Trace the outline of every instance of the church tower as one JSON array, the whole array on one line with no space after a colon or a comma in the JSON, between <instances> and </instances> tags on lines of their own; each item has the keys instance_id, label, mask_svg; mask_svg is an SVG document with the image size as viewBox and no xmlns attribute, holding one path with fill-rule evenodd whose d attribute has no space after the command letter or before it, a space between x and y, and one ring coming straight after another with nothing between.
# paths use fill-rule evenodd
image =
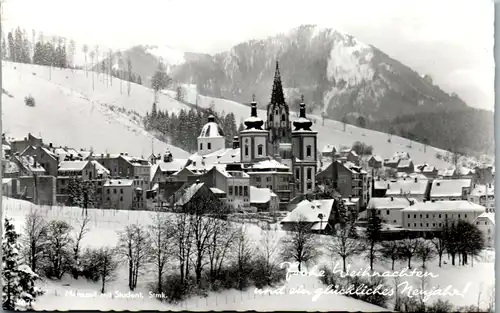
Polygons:
<instances>
[{"instance_id":1,"label":"church tower","mask_svg":"<svg viewBox=\"0 0 500 313\"><path fill-rule=\"evenodd\" d=\"M269 132L268 143L269 155L274 156L280 155L280 150L279 148L280 144L291 144L291 127L289 119L289 108L285 100L280 74L278 61L277 60L272 91L271 100L267 107L267 119L266 128Z\"/></svg>"},{"instance_id":2,"label":"church tower","mask_svg":"<svg viewBox=\"0 0 500 313\"><path fill-rule=\"evenodd\" d=\"M243 163L255 163L264 160L268 158L268 153L266 144L268 137L268 131L264 129L264 121L257 116L257 104L255 100L255 95L253 95L253 100L251 104L251 116L244 121L245 129L239 132L240 151L241 161Z\"/></svg>"},{"instance_id":3,"label":"church tower","mask_svg":"<svg viewBox=\"0 0 500 313\"><path fill-rule=\"evenodd\" d=\"M221 127L217 124L213 115L208 116L208 122L203 127L199 137L197 138L198 148L198 155L202 156L225 148L225 136L223 131Z\"/></svg>"},{"instance_id":4,"label":"church tower","mask_svg":"<svg viewBox=\"0 0 500 313\"><path fill-rule=\"evenodd\" d=\"M293 155L292 164L295 183L295 196L302 194L313 193L315 189L315 179L317 171L317 132L312 130L311 131L312 122L306 118L306 112L304 98L302 95L302 100L300 104L300 109L299 118L293 122L294 129L291 134L292 138L292 143Z\"/></svg>"}]
</instances>

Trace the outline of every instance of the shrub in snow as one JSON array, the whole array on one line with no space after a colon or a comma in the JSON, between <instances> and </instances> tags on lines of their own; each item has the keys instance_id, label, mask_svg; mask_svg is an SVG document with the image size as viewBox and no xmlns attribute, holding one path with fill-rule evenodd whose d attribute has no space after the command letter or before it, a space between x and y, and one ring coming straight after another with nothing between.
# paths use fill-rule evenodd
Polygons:
<instances>
[{"instance_id":1,"label":"shrub in snow","mask_svg":"<svg viewBox=\"0 0 500 313\"><path fill-rule=\"evenodd\" d=\"M25 104L28 106L34 107L35 105L35 100L31 95L24 97Z\"/></svg>"},{"instance_id":2,"label":"shrub in snow","mask_svg":"<svg viewBox=\"0 0 500 313\"><path fill-rule=\"evenodd\" d=\"M74 259L72 255L73 238L71 236L72 227L65 221L52 220L47 224L47 238L46 249L44 255L44 262L43 267L45 274L48 278L52 278L61 279L65 273L72 268Z\"/></svg>"},{"instance_id":3,"label":"shrub in snow","mask_svg":"<svg viewBox=\"0 0 500 313\"><path fill-rule=\"evenodd\" d=\"M19 237L9 219L5 218L5 232L2 244L2 249L3 253L2 258L3 268L2 276L3 286L3 310L17 310L22 308L29 309L36 296L43 293L35 288L34 283L40 277L32 271L28 265L24 264L20 254L21 248L17 241Z\"/></svg>"}]
</instances>

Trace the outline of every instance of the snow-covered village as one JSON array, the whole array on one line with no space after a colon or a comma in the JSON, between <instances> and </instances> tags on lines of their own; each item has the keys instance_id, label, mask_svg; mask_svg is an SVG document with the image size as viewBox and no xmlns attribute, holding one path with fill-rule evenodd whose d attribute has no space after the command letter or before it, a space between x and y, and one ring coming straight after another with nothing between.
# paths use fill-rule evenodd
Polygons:
<instances>
[{"instance_id":1,"label":"snow-covered village","mask_svg":"<svg viewBox=\"0 0 500 313\"><path fill-rule=\"evenodd\" d=\"M2 1L1 47L2 66L1 131L2 286L4 310L189 310L322 311L495 312L495 161L493 127L493 102L465 82L455 85L445 79L446 68L435 65L441 57L424 43L417 54L414 45L407 54L360 30L351 34L336 29L335 24L313 25L301 20L286 22L292 27L234 34L233 41L217 51L189 48L170 32L158 32L164 43L156 45L131 31L129 44L111 44L115 35L95 34L86 37L66 18L67 30L55 31L45 18L38 23L17 17L32 0ZM200 23L212 21L209 4L199 2ZM420 6L407 4L406 14L426 22L430 15L418 14ZM175 0L154 4L164 8L182 10L186 5ZM76 0L75 9L88 19L94 12ZM125 9L122 18L147 14L141 9ZM191 39L200 45L211 45L207 29L205 35ZM458 57L448 71L464 71ZM391 37L404 41L408 33L393 32ZM301 8L300 13L314 17L320 13ZM356 11L351 4L336 13ZM149 28L137 25L137 34ZM463 3L465 13L474 5ZM458 17L448 23L461 23Z\"/></svg>"}]
</instances>

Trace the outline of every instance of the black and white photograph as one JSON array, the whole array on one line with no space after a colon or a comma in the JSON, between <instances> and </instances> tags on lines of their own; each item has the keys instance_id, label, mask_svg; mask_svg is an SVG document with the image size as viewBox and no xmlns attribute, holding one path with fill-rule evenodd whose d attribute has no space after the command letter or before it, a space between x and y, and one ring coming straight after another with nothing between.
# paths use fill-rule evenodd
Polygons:
<instances>
[{"instance_id":1,"label":"black and white photograph","mask_svg":"<svg viewBox=\"0 0 500 313\"><path fill-rule=\"evenodd\" d=\"M1 207L3 311L230 311L495 312L495 117L494 2L489 0L312 0L306 1L264 0L0 0L1 111Z\"/></svg>"}]
</instances>

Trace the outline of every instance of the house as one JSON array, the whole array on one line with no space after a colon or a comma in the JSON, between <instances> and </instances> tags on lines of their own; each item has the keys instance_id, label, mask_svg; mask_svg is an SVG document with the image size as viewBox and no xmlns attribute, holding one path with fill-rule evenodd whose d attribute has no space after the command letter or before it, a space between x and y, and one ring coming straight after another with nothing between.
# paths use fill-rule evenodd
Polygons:
<instances>
[{"instance_id":1,"label":"house","mask_svg":"<svg viewBox=\"0 0 500 313\"><path fill-rule=\"evenodd\" d=\"M18 195L22 198L31 201L36 204L43 205L50 205L48 206L56 205L56 178L53 176L47 176L42 174L42 175L21 176L18 178L19 186L19 191Z\"/></svg>"},{"instance_id":2,"label":"house","mask_svg":"<svg viewBox=\"0 0 500 313\"><path fill-rule=\"evenodd\" d=\"M167 154L163 159L163 161L159 161L154 164L151 168L154 173L151 182L152 186L153 185L161 181L165 181L169 177L177 173L183 169L187 163L187 159L170 159Z\"/></svg>"},{"instance_id":3,"label":"house","mask_svg":"<svg viewBox=\"0 0 500 313\"><path fill-rule=\"evenodd\" d=\"M325 200L304 200L297 204L294 210L288 213L284 219L280 222L284 231L293 231L294 227L299 223L307 224L309 229L313 232L328 232L332 230L335 221L335 217L333 213L333 207L335 203L335 199L329 199Z\"/></svg>"},{"instance_id":4,"label":"house","mask_svg":"<svg viewBox=\"0 0 500 313\"><path fill-rule=\"evenodd\" d=\"M337 152L335 147L332 145L326 145L323 149L321 153L321 157L325 159L333 160L334 159Z\"/></svg>"},{"instance_id":5,"label":"house","mask_svg":"<svg viewBox=\"0 0 500 313\"><path fill-rule=\"evenodd\" d=\"M484 207L466 200L450 200L419 202L402 210L403 227L409 230L414 231L426 232L427 231L439 231L444 227L445 223L459 220L463 220L472 223L476 220L476 218L485 212L485 208Z\"/></svg>"},{"instance_id":6,"label":"house","mask_svg":"<svg viewBox=\"0 0 500 313\"><path fill-rule=\"evenodd\" d=\"M23 176L44 175L46 174L46 170L44 168L41 164L37 162L35 157L29 156L19 156L15 156L10 159L16 164L18 171L18 175L17 177Z\"/></svg>"},{"instance_id":7,"label":"house","mask_svg":"<svg viewBox=\"0 0 500 313\"><path fill-rule=\"evenodd\" d=\"M185 166L192 172L196 174L201 174L206 172L210 169L215 165L224 164L231 164L238 163L241 161L239 148L226 148L224 149L220 149L211 153L206 154L202 153L196 153L189 157Z\"/></svg>"},{"instance_id":8,"label":"house","mask_svg":"<svg viewBox=\"0 0 500 313\"><path fill-rule=\"evenodd\" d=\"M423 175L429 179L432 179L437 178L438 174L438 169L435 167L426 163L425 164L421 164L416 166L414 171Z\"/></svg>"},{"instance_id":9,"label":"house","mask_svg":"<svg viewBox=\"0 0 500 313\"><path fill-rule=\"evenodd\" d=\"M196 212L209 213L218 212L223 213L227 212L227 206L225 206L222 200L217 197L213 192L205 183L198 181L194 183L187 183L177 191L172 196L168 201L168 205L175 211L188 212L196 211Z\"/></svg>"},{"instance_id":10,"label":"house","mask_svg":"<svg viewBox=\"0 0 500 313\"><path fill-rule=\"evenodd\" d=\"M47 174L53 176L57 176L58 166L59 161L58 156L45 147L39 146L40 147L32 146L28 146L25 150L21 152L20 156L31 156L46 170Z\"/></svg>"},{"instance_id":11,"label":"house","mask_svg":"<svg viewBox=\"0 0 500 313\"><path fill-rule=\"evenodd\" d=\"M130 179L110 179L105 182L103 186L103 198L102 205L104 209L127 210L143 210L145 206L142 197L142 190L136 186L137 181Z\"/></svg>"},{"instance_id":12,"label":"house","mask_svg":"<svg viewBox=\"0 0 500 313\"><path fill-rule=\"evenodd\" d=\"M474 203L481 205L485 207L487 213L495 213L495 190L494 186L490 183L485 185L474 185L473 188L468 197L468 200Z\"/></svg>"},{"instance_id":13,"label":"house","mask_svg":"<svg viewBox=\"0 0 500 313\"><path fill-rule=\"evenodd\" d=\"M359 205L359 198L347 197L349 198L342 198L343 203L345 207L349 213L351 217L356 218L358 215L361 209Z\"/></svg>"},{"instance_id":14,"label":"house","mask_svg":"<svg viewBox=\"0 0 500 313\"><path fill-rule=\"evenodd\" d=\"M381 157L377 155L373 155L369 158L368 162L368 166L377 169L382 167L383 165L383 161L382 157Z\"/></svg>"},{"instance_id":15,"label":"house","mask_svg":"<svg viewBox=\"0 0 500 313\"><path fill-rule=\"evenodd\" d=\"M408 152L395 152L391 158L387 159L384 160L384 166L391 168L397 169L398 166L401 160L405 160L410 159L410 156Z\"/></svg>"},{"instance_id":16,"label":"house","mask_svg":"<svg viewBox=\"0 0 500 313\"><path fill-rule=\"evenodd\" d=\"M254 207L259 211L268 212L275 212L279 211L279 198L271 189L267 188L258 188L250 185L250 205Z\"/></svg>"},{"instance_id":17,"label":"house","mask_svg":"<svg viewBox=\"0 0 500 313\"><path fill-rule=\"evenodd\" d=\"M342 149L339 154L340 156L338 160L342 161L343 162L350 162L356 165L359 165L360 159L360 158L356 152L352 149Z\"/></svg>"},{"instance_id":18,"label":"house","mask_svg":"<svg viewBox=\"0 0 500 313\"><path fill-rule=\"evenodd\" d=\"M291 200L294 186L293 183L293 175L290 168L276 160L272 159L268 159L254 163L242 168L242 170L250 176L250 185L260 188L267 188L272 190L278 197L280 201L280 209L285 209L288 202ZM306 191L312 192L315 187L312 181L312 170L310 168L304 174L306 175L306 179L311 180L306 186Z\"/></svg>"},{"instance_id":19,"label":"house","mask_svg":"<svg viewBox=\"0 0 500 313\"><path fill-rule=\"evenodd\" d=\"M383 198L371 198L368 204L367 208L368 216L372 215L372 212L376 212L383 221L388 224L398 226L402 226L403 224L401 212L404 209L417 202L413 199L404 198L388 197Z\"/></svg>"},{"instance_id":20,"label":"house","mask_svg":"<svg viewBox=\"0 0 500 313\"><path fill-rule=\"evenodd\" d=\"M495 239L495 213L485 212L477 217L473 222L483 234L484 242L486 247L493 248Z\"/></svg>"},{"instance_id":21,"label":"house","mask_svg":"<svg viewBox=\"0 0 500 313\"><path fill-rule=\"evenodd\" d=\"M397 166L397 171L400 172L407 173L407 174L415 172L414 171L414 165L411 159L407 158L409 159L400 159Z\"/></svg>"},{"instance_id":22,"label":"house","mask_svg":"<svg viewBox=\"0 0 500 313\"><path fill-rule=\"evenodd\" d=\"M408 197L416 199L418 201L422 201L427 199L428 192L430 189L430 182L425 177L423 179L416 177L412 178L406 178L389 181L382 181L387 185L387 190L385 194L386 197L404 198Z\"/></svg>"},{"instance_id":23,"label":"house","mask_svg":"<svg viewBox=\"0 0 500 313\"><path fill-rule=\"evenodd\" d=\"M471 179L437 179L432 182L430 191L430 195L429 199L438 201L447 200L467 200L471 190L472 184Z\"/></svg>"},{"instance_id":24,"label":"house","mask_svg":"<svg viewBox=\"0 0 500 313\"><path fill-rule=\"evenodd\" d=\"M372 188L371 193L372 191L371 198L375 197L380 198L385 197L387 191L389 186L388 187L389 183L385 180L381 180L379 177L375 180L376 179L372 179Z\"/></svg>"},{"instance_id":25,"label":"house","mask_svg":"<svg viewBox=\"0 0 500 313\"><path fill-rule=\"evenodd\" d=\"M20 153L25 150L28 146L41 147L43 144L42 138L40 137L35 136L28 132L28 136L21 140L10 140L11 154Z\"/></svg>"},{"instance_id":26,"label":"house","mask_svg":"<svg viewBox=\"0 0 500 313\"><path fill-rule=\"evenodd\" d=\"M369 197L369 190L368 173L360 167L350 162L343 163L339 161L334 161L327 168L317 174L316 181L318 184L322 184L335 189L344 197L355 197L359 198L359 203L361 209L368 203Z\"/></svg>"},{"instance_id":27,"label":"house","mask_svg":"<svg viewBox=\"0 0 500 313\"><path fill-rule=\"evenodd\" d=\"M214 166L207 172L201 175L192 176L189 180L198 180L206 184L210 188L216 188L222 191L226 194L226 204L230 206L235 210L240 210L250 206L250 176L241 170L241 166L239 164L229 165L221 165L223 164Z\"/></svg>"},{"instance_id":28,"label":"house","mask_svg":"<svg viewBox=\"0 0 500 313\"><path fill-rule=\"evenodd\" d=\"M19 184L17 179L15 178L2 178L2 196L7 197L14 197L18 195L19 189Z\"/></svg>"}]
</instances>

